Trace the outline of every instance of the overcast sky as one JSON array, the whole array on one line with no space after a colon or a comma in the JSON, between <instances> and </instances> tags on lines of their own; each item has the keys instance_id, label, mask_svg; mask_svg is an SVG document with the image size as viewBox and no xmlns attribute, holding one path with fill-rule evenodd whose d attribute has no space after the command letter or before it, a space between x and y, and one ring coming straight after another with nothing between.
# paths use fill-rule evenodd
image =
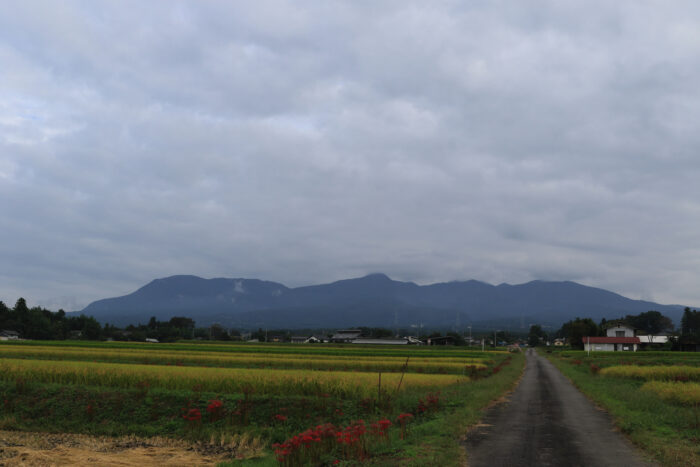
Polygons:
<instances>
[{"instance_id":1,"label":"overcast sky","mask_svg":"<svg viewBox=\"0 0 700 467\"><path fill-rule=\"evenodd\" d=\"M97 2L2 2L0 5L0 299L12 306L20 295L33 305L76 310L96 299L127 294L155 278L178 274L269 279L293 286L324 282L382 271L396 279L425 283L473 278L495 284L543 280L571 280L662 303L700 304L700 3L696 1L411 1Z\"/></svg>"}]
</instances>

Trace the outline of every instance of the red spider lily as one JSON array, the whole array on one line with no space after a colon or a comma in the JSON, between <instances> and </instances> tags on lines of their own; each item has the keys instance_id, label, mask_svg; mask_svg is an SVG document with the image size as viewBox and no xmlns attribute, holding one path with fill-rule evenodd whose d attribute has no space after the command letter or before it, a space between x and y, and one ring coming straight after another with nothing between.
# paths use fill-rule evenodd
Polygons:
<instances>
[{"instance_id":1,"label":"red spider lily","mask_svg":"<svg viewBox=\"0 0 700 467\"><path fill-rule=\"evenodd\" d=\"M406 428L407 424L413 417L413 415L409 413L401 413L398 418L398 422L401 428L401 433L400 435L401 439L405 439L406 433Z\"/></svg>"},{"instance_id":2,"label":"red spider lily","mask_svg":"<svg viewBox=\"0 0 700 467\"><path fill-rule=\"evenodd\" d=\"M223 402L217 399L213 400L209 400L209 405L207 407L207 411L211 413L221 409L223 406Z\"/></svg>"},{"instance_id":3,"label":"red spider lily","mask_svg":"<svg viewBox=\"0 0 700 467\"><path fill-rule=\"evenodd\" d=\"M183 419L187 421L194 422L201 421L202 416L200 410L196 408L191 408L183 415Z\"/></svg>"},{"instance_id":4,"label":"red spider lily","mask_svg":"<svg viewBox=\"0 0 700 467\"><path fill-rule=\"evenodd\" d=\"M213 399L215 400L210 400L206 410L210 415L210 421L214 422L222 418L224 410L222 401L217 399Z\"/></svg>"},{"instance_id":5,"label":"red spider lily","mask_svg":"<svg viewBox=\"0 0 700 467\"><path fill-rule=\"evenodd\" d=\"M285 421L287 420L287 416L280 414L276 414L275 416L274 414L274 419L278 420L279 421Z\"/></svg>"}]
</instances>

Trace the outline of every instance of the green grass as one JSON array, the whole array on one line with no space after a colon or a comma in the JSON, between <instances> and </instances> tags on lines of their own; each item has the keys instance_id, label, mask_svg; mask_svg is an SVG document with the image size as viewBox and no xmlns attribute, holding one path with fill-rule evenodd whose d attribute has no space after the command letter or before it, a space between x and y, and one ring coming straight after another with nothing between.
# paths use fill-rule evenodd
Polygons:
<instances>
[{"instance_id":1,"label":"green grass","mask_svg":"<svg viewBox=\"0 0 700 467\"><path fill-rule=\"evenodd\" d=\"M609 412L614 418L616 425L624 433L638 446L663 464L668 466L689 465L700 465L700 428L697 409L681 407L665 401L652 392L639 390L645 382L628 378L608 377L593 374L589 365L594 364L601 367L620 364L619 359L637 364L646 361L656 365L660 360L676 363L688 364L689 359L682 355L654 352L632 354L616 355L596 353L589 359L582 351L545 354L581 391Z\"/></svg>"},{"instance_id":2,"label":"green grass","mask_svg":"<svg viewBox=\"0 0 700 467\"><path fill-rule=\"evenodd\" d=\"M411 429L408 438L397 445L391 453L385 456L378 456L368 463L372 465L421 466L430 465L451 466L466 465L466 455L461 441L470 427L478 422L483 416L485 408L493 401L499 398L514 387L524 368L525 357L521 354L514 354L510 364L503 366L498 374L457 387L447 396L443 409L432 418L415 424Z\"/></svg>"}]
</instances>

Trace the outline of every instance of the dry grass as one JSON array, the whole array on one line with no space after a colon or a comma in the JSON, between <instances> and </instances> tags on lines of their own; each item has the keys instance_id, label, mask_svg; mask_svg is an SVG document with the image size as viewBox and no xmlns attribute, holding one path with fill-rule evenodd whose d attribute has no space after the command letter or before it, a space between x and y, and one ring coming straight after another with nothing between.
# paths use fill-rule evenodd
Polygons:
<instances>
[{"instance_id":1,"label":"dry grass","mask_svg":"<svg viewBox=\"0 0 700 467\"><path fill-rule=\"evenodd\" d=\"M644 391L652 392L662 399L673 403L690 406L697 406L700 402L700 384L696 383L672 382L666 382L652 381L644 384L641 388Z\"/></svg>"},{"instance_id":2,"label":"dry grass","mask_svg":"<svg viewBox=\"0 0 700 467\"><path fill-rule=\"evenodd\" d=\"M27 433L0 431L0 465L8 466L60 466L89 465L131 467L140 467L146 465L173 466L207 466L236 458L242 459L261 455L264 445L260 440L244 436L222 437L209 444L191 444L183 441L164 438L146 438L128 437L112 438L65 434Z\"/></svg>"}]
</instances>

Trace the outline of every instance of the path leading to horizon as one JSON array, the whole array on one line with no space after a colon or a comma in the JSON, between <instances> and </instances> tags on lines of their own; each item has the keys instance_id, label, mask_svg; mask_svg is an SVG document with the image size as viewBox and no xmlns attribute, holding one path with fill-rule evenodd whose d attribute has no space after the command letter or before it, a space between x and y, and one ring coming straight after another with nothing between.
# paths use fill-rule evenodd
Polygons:
<instances>
[{"instance_id":1,"label":"path leading to horizon","mask_svg":"<svg viewBox=\"0 0 700 467\"><path fill-rule=\"evenodd\" d=\"M489 409L481 424L470 432L464 444L467 452L469 467L494 466L650 466L655 464L644 460L640 454L623 435L614 429L611 417L605 412L596 408L568 379L545 358L538 355L530 348L526 353L527 365L520 383L506 402Z\"/></svg>"}]
</instances>

